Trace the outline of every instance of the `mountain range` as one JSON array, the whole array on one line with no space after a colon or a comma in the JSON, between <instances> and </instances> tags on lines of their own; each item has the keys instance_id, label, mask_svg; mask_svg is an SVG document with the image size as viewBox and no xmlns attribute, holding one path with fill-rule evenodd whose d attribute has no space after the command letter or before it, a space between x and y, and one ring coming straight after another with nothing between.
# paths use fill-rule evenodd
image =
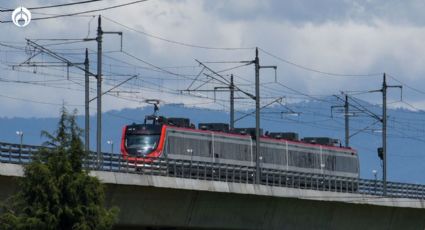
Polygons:
<instances>
[{"instance_id":1,"label":"mountain range","mask_svg":"<svg viewBox=\"0 0 425 230\"><path fill-rule=\"evenodd\" d=\"M425 184L425 121L423 112L412 111L398 108L388 109L388 177L390 181L417 183ZM262 110L261 127L265 130L275 132L296 132L301 137L330 137L341 140L341 144L344 144L344 115L339 107L334 108L331 113L331 104L338 105L342 102L331 97L325 100L304 101L283 106L273 106ZM382 145L381 123L378 119L381 114L381 107L363 102L356 102L356 108L350 108L350 134L354 136L350 137L350 146L358 151L360 159L361 178L374 178L373 169L378 172L378 180L382 174L381 162L378 157L376 149ZM58 121L58 117L50 118L22 118L16 117L10 118L0 117L0 142L19 143L19 137L15 131L24 131L23 143L27 144L40 145L44 141L40 135L41 130L54 131ZM145 115L152 114L153 107L143 107L135 109L114 110L103 113L103 127L102 150L110 152L112 146L106 143L109 139L113 141L113 152L118 154L122 128L125 124L142 123ZM192 107L188 107L181 104L167 104L160 107L160 114L169 117L189 117L192 123L196 124L204 122L229 122L229 113L224 111ZM255 120L252 111L236 112L236 118L249 114L249 116L235 123L235 127L255 127ZM90 116L91 126L91 149L95 149L95 140L96 123L95 116ZM79 126L84 128L84 116L77 116ZM373 118L372 114L376 113L377 117Z\"/></svg>"}]
</instances>

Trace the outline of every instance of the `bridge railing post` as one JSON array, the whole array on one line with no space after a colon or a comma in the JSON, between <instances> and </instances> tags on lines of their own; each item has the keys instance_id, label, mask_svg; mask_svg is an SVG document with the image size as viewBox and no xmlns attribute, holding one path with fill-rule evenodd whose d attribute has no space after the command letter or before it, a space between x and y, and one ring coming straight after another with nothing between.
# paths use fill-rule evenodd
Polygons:
<instances>
[{"instance_id":1,"label":"bridge railing post","mask_svg":"<svg viewBox=\"0 0 425 230\"><path fill-rule=\"evenodd\" d=\"M209 173L210 169L209 162L204 162L202 163L203 165L203 172L202 176L203 178L201 179L205 180L208 180L208 178L210 171Z\"/></svg>"},{"instance_id":2,"label":"bridge railing post","mask_svg":"<svg viewBox=\"0 0 425 230\"><path fill-rule=\"evenodd\" d=\"M233 170L232 171L232 182L235 182L235 178L236 170L235 165L232 165Z\"/></svg>"},{"instance_id":3,"label":"bridge railing post","mask_svg":"<svg viewBox=\"0 0 425 230\"><path fill-rule=\"evenodd\" d=\"M328 191L331 191L331 183L332 177L330 176L326 177L328 178L327 181L327 187Z\"/></svg>"},{"instance_id":4,"label":"bridge railing post","mask_svg":"<svg viewBox=\"0 0 425 230\"><path fill-rule=\"evenodd\" d=\"M228 166L226 163L225 168L225 181L228 182Z\"/></svg>"},{"instance_id":5,"label":"bridge railing post","mask_svg":"<svg viewBox=\"0 0 425 230\"><path fill-rule=\"evenodd\" d=\"M252 171L250 166L245 166L245 181L246 179L245 183L247 184L251 184L252 179L252 175L251 171Z\"/></svg>"},{"instance_id":6,"label":"bridge railing post","mask_svg":"<svg viewBox=\"0 0 425 230\"><path fill-rule=\"evenodd\" d=\"M421 199L424 200L425 198L425 186L424 185L420 185L420 191L419 189Z\"/></svg>"},{"instance_id":7,"label":"bridge railing post","mask_svg":"<svg viewBox=\"0 0 425 230\"><path fill-rule=\"evenodd\" d=\"M125 163L125 173L126 171L128 174L129 169L128 171L129 166L129 162L127 160Z\"/></svg>"},{"instance_id":8,"label":"bridge railing post","mask_svg":"<svg viewBox=\"0 0 425 230\"><path fill-rule=\"evenodd\" d=\"M9 162L11 162L11 158L12 152L11 146L9 146L9 153L8 151L9 155L8 153L9 157Z\"/></svg>"},{"instance_id":9,"label":"bridge railing post","mask_svg":"<svg viewBox=\"0 0 425 230\"><path fill-rule=\"evenodd\" d=\"M199 166L200 164L197 160L196 165L196 169L197 167L196 174L198 180L200 178L199 174L200 168Z\"/></svg>"},{"instance_id":10,"label":"bridge railing post","mask_svg":"<svg viewBox=\"0 0 425 230\"><path fill-rule=\"evenodd\" d=\"M216 164L216 166L218 170L218 181L222 180L221 179L221 166L218 164Z\"/></svg>"},{"instance_id":11,"label":"bridge railing post","mask_svg":"<svg viewBox=\"0 0 425 230\"><path fill-rule=\"evenodd\" d=\"M109 166L110 164L109 170L112 171L112 166L113 158L112 160L113 155L111 152L109 160Z\"/></svg>"},{"instance_id":12,"label":"bridge railing post","mask_svg":"<svg viewBox=\"0 0 425 230\"><path fill-rule=\"evenodd\" d=\"M19 148L18 157L18 161L21 165L22 162L21 160L22 148L23 148L22 145L22 143Z\"/></svg>"},{"instance_id":13,"label":"bridge railing post","mask_svg":"<svg viewBox=\"0 0 425 230\"><path fill-rule=\"evenodd\" d=\"M120 154L118 158L118 162L119 160L118 165L118 170L121 171L122 159L122 155Z\"/></svg>"}]
</instances>

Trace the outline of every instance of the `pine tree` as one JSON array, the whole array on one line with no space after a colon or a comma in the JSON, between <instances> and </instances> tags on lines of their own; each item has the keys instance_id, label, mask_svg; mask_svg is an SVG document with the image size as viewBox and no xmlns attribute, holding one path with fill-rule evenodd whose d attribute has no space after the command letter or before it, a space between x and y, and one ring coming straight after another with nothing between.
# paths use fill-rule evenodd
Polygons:
<instances>
[{"instance_id":1,"label":"pine tree","mask_svg":"<svg viewBox=\"0 0 425 230\"><path fill-rule=\"evenodd\" d=\"M76 123L76 111L70 115L63 106L57 130L53 134L43 131L42 135L49 139L44 143L48 148L44 148L33 156L32 162L24 167L24 176L19 183L19 192L8 199L2 208L2 213L0 217L0 229L29 229L33 230L44 229L82 230L101 229L110 229L115 221L118 213L117 208L106 209L104 203L104 188L97 178L89 176L88 171L83 169L82 165L86 156L80 136L82 132Z\"/></svg>"}]
</instances>

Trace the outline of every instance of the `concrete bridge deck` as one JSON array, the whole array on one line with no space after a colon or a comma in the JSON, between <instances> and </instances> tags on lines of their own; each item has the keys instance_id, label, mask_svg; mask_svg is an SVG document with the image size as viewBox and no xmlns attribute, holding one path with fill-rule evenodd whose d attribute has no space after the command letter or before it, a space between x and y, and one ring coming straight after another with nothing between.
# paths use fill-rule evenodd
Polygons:
<instances>
[{"instance_id":1,"label":"concrete bridge deck","mask_svg":"<svg viewBox=\"0 0 425 230\"><path fill-rule=\"evenodd\" d=\"M423 200L400 198L384 198L375 196L358 194L329 192L270 186L211 181L114 172L92 171L92 175L98 177L106 186L108 205L116 205L122 210L115 229L302 229L342 229L346 230L355 229L401 229L405 230L416 229L425 230L425 204ZM16 178L23 175L22 166L14 164L0 164L0 200L2 200L17 190Z\"/></svg>"}]
</instances>

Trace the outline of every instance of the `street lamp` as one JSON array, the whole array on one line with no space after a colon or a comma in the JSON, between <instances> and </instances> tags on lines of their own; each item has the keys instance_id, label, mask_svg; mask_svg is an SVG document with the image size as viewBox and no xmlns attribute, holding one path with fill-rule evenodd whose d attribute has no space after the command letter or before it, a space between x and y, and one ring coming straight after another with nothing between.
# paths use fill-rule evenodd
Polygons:
<instances>
[{"instance_id":1,"label":"street lamp","mask_svg":"<svg viewBox=\"0 0 425 230\"><path fill-rule=\"evenodd\" d=\"M375 195L377 191L376 192L377 188L377 170L373 169L375 170L372 170L372 172L374 176L374 185Z\"/></svg>"},{"instance_id":2,"label":"street lamp","mask_svg":"<svg viewBox=\"0 0 425 230\"><path fill-rule=\"evenodd\" d=\"M111 154L113 154L113 152L114 146L113 148L114 144L112 140L108 140L107 143L109 145L111 145Z\"/></svg>"},{"instance_id":3,"label":"street lamp","mask_svg":"<svg viewBox=\"0 0 425 230\"><path fill-rule=\"evenodd\" d=\"M20 142L19 157L19 161L21 161L22 148L23 142L23 138L24 132L20 130L18 131L16 131L16 133L19 137L20 135Z\"/></svg>"},{"instance_id":4,"label":"street lamp","mask_svg":"<svg viewBox=\"0 0 425 230\"><path fill-rule=\"evenodd\" d=\"M193 156L193 149L188 149L186 150L188 154L189 153L191 156L191 163L193 159L192 160Z\"/></svg>"},{"instance_id":5,"label":"street lamp","mask_svg":"<svg viewBox=\"0 0 425 230\"><path fill-rule=\"evenodd\" d=\"M324 172L325 164L323 163L320 164L321 168L321 173L324 174Z\"/></svg>"},{"instance_id":6,"label":"street lamp","mask_svg":"<svg viewBox=\"0 0 425 230\"><path fill-rule=\"evenodd\" d=\"M321 184L321 187L322 185L324 189L325 176L324 171L324 169L326 165L323 163L321 163L320 166L321 168L322 180L320 184Z\"/></svg>"}]
</instances>

